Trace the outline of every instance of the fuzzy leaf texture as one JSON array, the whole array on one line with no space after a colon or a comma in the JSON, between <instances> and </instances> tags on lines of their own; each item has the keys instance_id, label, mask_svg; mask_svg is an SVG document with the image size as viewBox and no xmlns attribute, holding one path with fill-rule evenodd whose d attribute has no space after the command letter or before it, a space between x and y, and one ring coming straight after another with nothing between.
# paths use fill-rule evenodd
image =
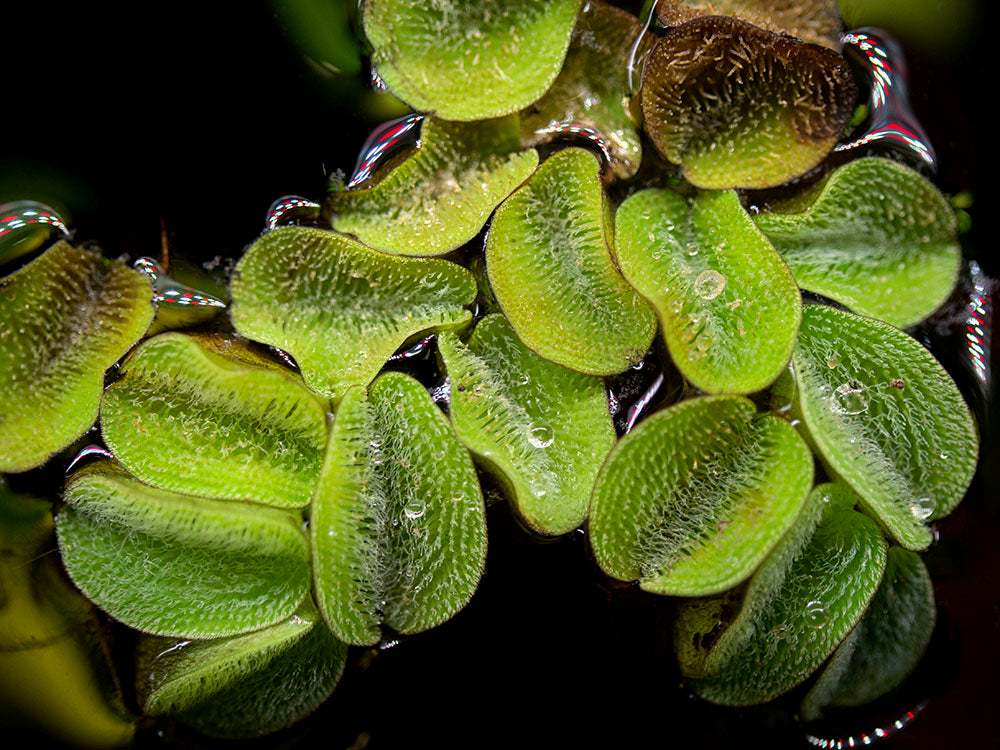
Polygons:
<instances>
[{"instance_id":1,"label":"fuzzy leaf texture","mask_svg":"<svg viewBox=\"0 0 1000 750\"><path fill-rule=\"evenodd\" d=\"M614 374L641 360L655 335L656 322L652 308L624 281L612 262L609 245L613 237L610 208L602 187L597 158L581 148L567 148L549 157L528 182L503 203L495 215L486 244L487 274L496 299L521 341L541 357L592 376Z\"/></svg>"},{"instance_id":2,"label":"fuzzy leaf texture","mask_svg":"<svg viewBox=\"0 0 1000 750\"><path fill-rule=\"evenodd\" d=\"M143 334L153 320L152 290L146 277L120 263L60 241L21 269L0 280L0 382L4 382L0 410L0 471L11 473L35 468L83 434L96 421L106 369L116 362Z\"/></svg>"},{"instance_id":3,"label":"fuzzy leaf texture","mask_svg":"<svg viewBox=\"0 0 1000 750\"><path fill-rule=\"evenodd\" d=\"M434 256L448 253L472 239L482 228L497 205L529 177L538 165L538 153L533 149L520 151L517 118L508 118L464 124L428 118L422 123L419 149L370 187L332 192L328 197L324 207L335 230L353 235L368 246L390 254L413 256Z\"/></svg>"},{"instance_id":4,"label":"fuzzy leaf texture","mask_svg":"<svg viewBox=\"0 0 1000 750\"><path fill-rule=\"evenodd\" d=\"M944 197L931 183L916 172L891 160L871 157L850 162L834 171L813 204L798 214L760 214L754 219L784 258L801 287L838 301L860 314L877 318L899 327L908 327L926 318L945 301L956 283L961 259L955 214Z\"/></svg>"},{"instance_id":5,"label":"fuzzy leaf texture","mask_svg":"<svg viewBox=\"0 0 1000 750\"><path fill-rule=\"evenodd\" d=\"M596 560L606 575L625 581L638 580L642 589L661 594L699 597L728 589L750 576L797 519L811 487L814 469L808 448L786 421L772 415L757 415L753 402L741 397L725 396L690 399L658 413L641 423L618 443L599 474L593 494L588 532Z\"/></svg>"},{"instance_id":6,"label":"fuzzy leaf texture","mask_svg":"<svg viewBox=\"0 0 1000 750\"><path fill-rule=\"evenodd\" d=\"M561 68L582 0L482 0L472 3L462 0L366 0L363 13L364 32L372 46L372 65L395 95L417 110L431 112L441 119L465 121L478 120L514 113L540 97L550 86Z\"/></svg>"},{"instance_id":7,"label":"fuzzy leaf texture","mask_svg":"<svg viewBox=\"0 0 1000 750\"><path fill-rule=\"evenodd\" d=\"M141 485L110 461L102 460L72 475L64 495L66 505L57 518L59 547L67 572L81 591L114 618L131 627L150 634L188 638L215 638L263 628L291 616L310 590L309 548L300 515L275 509L177 494Z\"/></svg>"},{"instance_id":8,"label":"fuzzy leaf texture","mask_svg":"<svg viewBox=\"0 0 1000 750\"><path fill-rule=\"evenodd\" d=\"M302 607L298 613L270 627L234 637L201 641L149 638L140 641L137 657L138 693L144 713L150 716L169 715L209 736L224 738L248 738L277 731L309 715L330 696L342 673L347 655L347 647L333 636L311 604Z\"/></svg>"},{"instance_id":9,"label":"fuzzy leaf texture","mask_svg":"<svg viewBox=\"0 0 1000 750\"><path fill-rule=\"evenodd\" d=\"M450 416L457 435L507 488L519 516L533 531L553 535L563 534L580 525L587 515L590 493L600 467L616 439L608 408L606 394L602 379L578 373L544 359L524 347L502 315L490 315L479 322L466 346L453 333L440 336L438 344L450 381Z\"/></svg>"},{"instance_id":10,"label":"fuzzy leaf texture","mask_svg":"<svg viewBox=\"0 0 1000 750\"><path fill-rule=\"evenodd\" d=\"M860 619L879 585L886 563L886 542L872 520L852 509L856 498L847 487L827 484L814 489L799 520L752 577L744 592L732 591L710 599L691 600L681 605L675 626L675 649L688 685L703 699L726 705L748 705L770 701L806 679L835 649Z\"/></svg>"},{"instance_id":11,"label":"fuzzy leaf texture","mask_svg":"<svg viewBox=\"0 0 1000 750\"><path fill-rule=\"evenodd\" d=\"M486 543L485 508L472 461L443 414L417 380L392 371L378 378L367 397L360 389L351 389L341 401L330 437L323 473L315 496L310 527L314 553L314 578L320 612L335 634L347 643L367 645L379 642L382 623L400 633L421 632L445 621L466 605L476 588L485 565Z\"/></svg>"},{"instance_id":12,"label":"fuzzy leaf texture","mask_svg":"<svg viewBox=\"0 0 1000 750\"><path fill-rule=\"evenodd\" d=\"M109 448L134 476L155 487L180 493L222 499L244 500L285 508L305 507L310 501L321 469L327 436L326 421L327 403L308 391L297 374L262 356L242 340L219 336L165 334L146 341L122 364L121 378L105 391L101 409L102 434Z\"/></svg>"},{"instance_id":13,"label":"fuzzy leaf texture","mask_svg":"<svg viewBox=\"0 0 1000 750\"><path fill-rule=\"evenodd\" d=\"M811 439L832 474L852 486L864 505L900 544L912 550L926 549L932 539L927 522L947 515L962 498L973 476L978 454L978 440L970 412L950 377L927 350L905 333L882 322L827 307L810 304L805 310L793 362L798 381L797 406Z\"/></svg>"},{"instance_id":14,"label":"fuzzy leaf texture","mask_svg":"<svg viewBox=\"0 0 1000 750\"><path fill-rule=\"evenodd\" d=\"M390 356L409 338L424 331L457 329L471 321L471 313L464 308L476 298L476 279L462 267L444 260L400 258L379 253L345 236L329 231L298 227L273 229L254 243L237 264L232 285L232 321L238 331L249 338L273 345L291 354L300 366L306 385L320 395L339 399L351 385L367 386Z\"/></svg>"},{"instance_id":15,"label":"fuzzy leaf texture","mask_svg":"<svg viewBox=\"0 0 1000 750\"><path fill-rule=\"evenodd\" d=\"M623 276L656 308L668 350L681 373L697 387L709 393L748 393L761 389L776 379L789 361L801 317L801 295L787 267L741 205L734 191L700 193L690 202L669 190L649 189L633 194L619 208L616 215L616 254Z\"/></svg>"}]
</instances>

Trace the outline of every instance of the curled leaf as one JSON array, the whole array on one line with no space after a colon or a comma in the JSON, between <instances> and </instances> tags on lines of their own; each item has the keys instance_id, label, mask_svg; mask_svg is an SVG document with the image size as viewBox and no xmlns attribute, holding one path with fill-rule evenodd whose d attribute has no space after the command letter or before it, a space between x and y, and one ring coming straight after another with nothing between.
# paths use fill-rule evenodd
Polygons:
<instances>
[{"instance_id":1,"label":"curled leaf","mask_svg":"<svg viewBox=\"0 0 1000 750\"><path fill-rule=\"evenodd\" d=\"M852 509L856 497L841 485L822 485L814 489L800 518L752 577L744 592L729 592L713 599L688 601L679 610L675 633L675 647L683 673L696 693L711 702L729 705L747 705L769 701L800 683L825 660L858 622L876 591L886 565L886 543L873 521Z\"/></svg>"},{"instance_id":2,"label":"curled leaf","mask_svg":"<svg viewBox=\"0 0 1000 750\"><path fill-rule=\"evenodd\" d=\"M66 505L56 519L60 552L69 575L85 595L114 618L142 632L184 638L213 638L247 632L271 625L291 615L309 592L309 548L300 516L274 509L176 494L142 485L109 461L99 461L74 474L64 494Z\"/></svg>"},{"instance_id":3,"label":"curled leaf","mask_svg":"<svg viewBox=\"0 0 1000 750\"><path fill-rule=\"evenodd\" d=\"M624 179L633 176L638 169L642 158L642 147L630 107L631 94L628 76L628 66L634 57L641 58L652 44L652 37L646 34L639 40L642 25L635 16L599 0L592 0L585 4L574 32L561 73L545 95L521 114L522 139L528 145L538 145L566 135L581 134L591 138L607 156L613 176ZM640 47L633 53L632 47L637 41Z\"/></svg>"},{"instance_id":4,"label":"curled leaf","mask_svg":"<svg viewBox=\"0 0 1000 750\"><path fill-rule=\"evenodd\" d=\"M546 534L563 534L577 527L586 517L591 492L598 470L616 440L603 383L599 378L578 373L548 361L526 349L501 315L490 315L479 322L466 346L455 335L445 334L439 340L439 347L450 381L450 414L457 436L508 487L518 514L531 529Z\"/></svg>"},{"instance_id":5,"label":"curled leaf","mask_svg":"<svg viewBox=\"0 0 1000 750\"><path fill-rule=\"evenodd\" d=\"M713 189L733 187L758 188L779 185L812 169L827 155L843 132L854 108L856 91L847 61L830 49L780 36L735 19L718 16L705 16L674 27L661 39L645 61L641 95L642 108L649 134L660 154L683 167L684 176L698 187Z\"/></svg>"},{"instance_id":6,"label":"curled leaf","mask_svg":"<svg viewBox=\"0 0 1000 750\"><path fill-rule=\"evenodd\" d=\"M118 360L144 333L153 319L150 283L138 272L62 241L22 268L0 281L0 381L5 392L0 403L0 472L19 472L34 468L84 433L96 420L106 369Z\"/></svg>"},{"instance_id":7,"label":"curled leaf","mask_svg":"<svg viewBox=\"0 0 1000 750\"><path fill-rule=\"evenodd\" d=\"M722 396L687 400L648 418L618 443L602 469L593 492L589 525L590 540L597 562L607 575L626 581L638 580L643 589L664 595L701 596L727 590L750 576L796 520L811 488L813 471L809 449L785 420L772 415L757 415L753 403L742 397Z\"/></svg>"},{"instance_id":8,"label":"curled leaf","mask_svg":"<svg viewBox=\"0 0 1000 750\"><path fill-rule=\"evenodd\" d=\"M242 340L214 336L165 334L146 341L122 364L122 377L105 392L101 410L102 435L116 457L140 480L165 490L222 499L245 500L285 508L303 507L309 503L319 477L326 441L326 402L309 392L295 373L260 356Z\"/></svg>"},{"instance_id":9,"label":"curled leaf","mask_svg":"<svg viewBox=\"0 0 1000 750\"><path fill-rule=\"evenodd\" d=\"M806 306L793 360L798 383L797 407L817 451L832 473L856 490L863 504L904 547L924 550L932 540L928 522L947 515L961 499L973 476L979 444L969 410L952 380L927 350L905 333L882 322L822 306Z\"/></svg>"},{"instance_id":10,"label":"curled leaf","mask_svg":"<svg viewBox=\"0 0 1000 750\"><path fill-rule=\"evenodd\" d=\"M956 283L961 257L954 211L934 185L914 171L886 158L866 158L847 163L832 174L813 203L798 214L760 214L754 218L788 264L800 286L842 303L858 313L880 319L899 327L911 326L928 316L945 301Z\"/></svg>"},{"instance_id":11,"label":"curled leaf","mask_svg":"<svg viewBox=\"0 0 1000 750\"><path fill-rule=\"evenodd\" d=\"M150 638L140 641L137 657L138 691L143 711L150 716L169 715L209 736L227 738L247 738L274 732L307 716L329 697L340 678L347 656L347 647L333 636L310 603L302 607L298 613L270 627L238 636L202 641Z\"/></svg>"},{"instance_id":12,"label":"curled leaf","mask_svg":"<svg viewBox=\"0 0 1000 750\"><path fill-rule=\"evenodd\" d=\"M369 0L365 3L363 19L365 33L372 46L372 62L383 80L397 96L418 110L432 112L441 119L469 121L515 113L541 96L556 77L562 64L582 0L482 0L472 3L459 0Z\"/></svg>"},{"instance_id":13,"label":"curled leaf","mask_svg":"<svg viewBox=\"0 0 1000 750\"><path fill-rule=\"evenodd\" d=\"M587 374L604 375L620 372L641 359L652 341L656 325L654 312L617 272L608 247L612 237L610 210L600 182L598 159L583 149L569 148L552 155L528 181L499 207L489 232L486 249L487 273L497 300L521 341L542 357Z\"/></svg>"},{"instance_id":14,"label":"curled leaf","mask_svg":"<svg viewBox=\"0 0 1000 750\"><path fill-rule=\"evenodd\" d=\"M839 647L813 687L803 700L799 715L805 720L816 718L825 706L860 706L871 702L899 686L918 664L931 638L936 617L933 587L927 570L918 554L899 547L890 547L882 581L867 611L850 635Z\"/></svg>"},{"instance_id":15,"label":"curled leaf","mask_svg":"<svg viewBox=\"0 0 1000 750\"><path fill-rule=\"evenodd\" d=\"M442 260L401 258L384 255L338 233L301 227L284 227L268 232L253 244L238 263L232 287L232 321L239 332L252 339L271 344L291 354L300 366L306 384L319 395L338 399L352 385L368 385L390 356L409 338L429 330L447 330L462 327L472 319L466 307L476 296L474 276L459 265Z\"/></svg>"},{"instance_id":16,"label":"curled leaf","mask_svg":"<svg viewBox=\"0 0 1000 750\"><path fill-rule=\"evenodd\" d=\"M400 373L388 372L373 384L368 398L360 389L351 389L341 401L331 434L310 524L314 554L314 579L320 611L335 634L345 642L362 645L378 643L381 623L401 633L421 632L450 618L468 602L476 588L484 567L486 548L485 509L472 461L444 416L418 381Z\"/></svg>"},{"instance_id":17,"label":"curled leaf","mask_svg":"<svg viewBox=\"0 0 1000 750\"><path fill-rule=\"evenodd\" d=\"M616 215L616 254L623 276L656 308L668 350L681 373L699 388L710 393L751 393L774 381L790 359L801 317L800 293L787 267L744 209L733 191L698 194L690 205L681 195L665 190L649 189L633 194L620 207Z\"/></svg>"},{"instance_id":18,"label":"curled leaf","mask_svg":"<svg viewBox=\"0 0 1000 750\"><path fill-rule=\"evenodd\" d=\"M370 188L335 191L328 196L324 207L335 230L353 235L370 247L392 254L412 256L432 256L445 254L471 240L482 228L497 205L530 176L538 164L537 151L520 151L516 117L467 124L454 123L428 118L422 124L419 149Z\"/></svg>"}]
</instances>

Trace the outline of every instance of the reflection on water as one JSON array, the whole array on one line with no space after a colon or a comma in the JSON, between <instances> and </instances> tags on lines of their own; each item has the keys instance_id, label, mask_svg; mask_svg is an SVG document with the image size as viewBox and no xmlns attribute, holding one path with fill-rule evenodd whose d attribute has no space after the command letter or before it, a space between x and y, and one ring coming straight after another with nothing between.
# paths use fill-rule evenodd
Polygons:
<instances>
[{"instance_id":1,"label":"reflection on water","mask_svg":"<svg viewBox=\"0 0 1000 750\"><path fill-rule=\"evenodd\" d=\"M5 263L38 248L51 234L53 230L57 230L65 236L69 236L69 231L64 221L55 210L45 204L30 200L21 200L0 205L0 263Z\"/></svg>"},{"instance_id":2,"label":"reflection on water","mask_svg":"<svg viewBox=\"0 0 1000 750\"><path fill-rule=\"evenodd\" d=\"M156 303L182 308L187 307L207 307L222 308L226 307L225 302L211 295L197 290L176 281L163 273L162 267L154 260L148 257L142 257L133 262L134 267L148 277L152 284L154 292L153 299Z\"/></svg>"},{"instance_id":3,"label":"reflection on water","mask_svg":"<svg viewBox=\"0 0 1000 750\"><path fill-rule=\"evenodd\" d=\"M273 231L277 226L291 223L301 218L311 219L318 216L320 205L305 198L293 195L285 195L273 201L268 209L266 219L266 228Z\"/></svg>"},{"instance_id":4,"label":"reflection on water","mask_svg":"<svg viewBox=\"0 0 1000 750\"><path fill-rule=\"evenodd\" d=\"M965 322L965 333L968 362L976 379L977 386L984 398L989 392L991 384L991 373L990 369L991 355L992 310L992 284L976 261L970 261L969 268L970 291L967 306L968 316Z\"/></svg>"},{"instance_id":5,"label":"reflection on water","mask_svg":"<svg viewBox=\"0 0 1000 750\"><path fill-rule=\"evenodd\" d=\"M877 727L869 732L862 732L856 736L848 736L829 738L823 738L808 733L805 737L806 741L815 747L840 750L844 748L852 748L870 744L889 738L910 724L927 705L927 701L923 701L895 721L883 727Z\"/></svg>"},{"instance_id":6,"label":"reflection on water","mask_svg":"<svg viewBox=\"0 0 1000 750\"><path fill-rule=\"evenodd\" d=\"M355 188L360 186L371 177L374 172L385 160L389 155L408 145L419 145L420 128L425 116L417 114L411 114L383 123L376 127L368 137L362 147L353 172L347 184L347 188Z\"/></svg>"},{"instance_id":7,"label":"reflection on water","mask_svg":"<svg viewBox=\"0 0 1000 750\"><path fill-rule=\"evenodd\" d=\"M936 169L937 157L928 137L912 112L909 101L906 62L901 46L885 31L870 27L847 32L842 38L845 56L866 72L870 87L868 124L864 134L850 142L838 144L835 151L845 151L878 142L891 147L927 166L932 172Z\"/></svg>"}]
</instances>

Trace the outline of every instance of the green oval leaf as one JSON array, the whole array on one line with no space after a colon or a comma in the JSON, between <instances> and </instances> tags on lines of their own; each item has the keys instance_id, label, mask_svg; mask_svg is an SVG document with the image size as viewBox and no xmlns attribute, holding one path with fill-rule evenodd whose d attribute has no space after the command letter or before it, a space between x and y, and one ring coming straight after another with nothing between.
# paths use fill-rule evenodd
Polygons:
<instances>
[{"instance_id":1,"label":"green oval leaf","mask_svg":"<svg viewBox=\"0 0 1000 750\"><path fill-rule=\"evenodd\" d=\"M776 379L790 359L801 317L801 296L787 267L744 209L733 191L701 193L689 204L682 196L667 190L649 189L633 194L620 206L616 215L616 250L619 267L627 280L654 306L660 318L662 331L673 361L688 380L707 393L749 393L763 388Z\"/></svg>"},{"instance_id":2,"label":"green oval leaf","mask_svg":"<svg viewBox=\"0 0 1000 750\"><path fill-rule=\"evenodd\" d=\"M566 369L544 359L524 347L502 315L490 315L479 322L466 346L451 334L442 335L437 342L450 380L450 414L457 436L507 486L519 516L532 530L549 535L563 534L579 526L587 515L590 493L600 467L616 440L602 380Z\"/></svg>"},{"instance_id":3,"label":"green oval leaf","mask_svg":"<svg viewBox=\"0 0 1000 750\"><path fill-rule=\"evenodd\" d=\"M856 499L847 487L827 484L814 489L800 518L754 575L742 595L733 591L711 600L696 600L682 605L676 622L675 645L682 671L697 694L708 701L728 705L747 705L769 701L800 683L823 662L858 622L876 591L886 563L886 543L874 522L852 509Z\"/></svg>"},{"instance_id":4,"label":"green oval leaf","mask_svg":"<svg viewBox=\"0 0 1000 750\"><path fill-rule=\"evenodd\" d=\"M914 171L886 158L865 158L850 162L834 171L811 207L797 214L760 214L754 218L782 255L802 288L827 296L861 314L881 319L898 327L911 326L928 316L947 299L957 280L961 257L955 215L944 196L927 180Z\"/></svg>"},{"instance_id":5,"label":"green oval leaf","mask_svg":"<svg viewBox=\"0 0 1000 750\"><path fill-rule=\"evenodd\" d=\"M86 467L71 478L63 498L67 504L59 514L57 524L60 551L68 573L84 594L114 618L142 632L184 638L211 638L242 633L271 625L291 615L309 592L309 546L298 515L274 509L176 494L144 486L107 460Z\"/></svg>"},{"instance_id":6,"label":"green oval leaf","mask_svg":"<svg viewBox=\"0 0 1000 750\"><path fill-rule=\"evenodd\" d=\"M397 166L369 189L337 190L328 196L324 208L335 230L354 235L368 246L387 253L410 256L435 256L450 252L472 239L482 228L497 205L529 177L538 165L538 155L534 149L521 152L516 117L469 124L453 123L427 118L421 126L420 146L413 155Z\"/></svg>"},{"instance_id":7,"label":"green oval leaf","mask_svg":"<svg viewBox=\"0 0 1000 750\"><path fill-rule=\"evenodd\" d=\"M613 264L608 244L611 240L610 210L601 185L597 158L580 148L569 148L552 155L528 182L499 207L489 231L486 247L487 273L496 298L521 341L542 357L587 374L604 375L620 372L641 359L655 336L655 314L618 273Z\"/></svg>"},{"instance_id":8,"label":"green oval leaf","mask_svg":"<svg viewBox=\"0 0 1000 750\"><path fill-rule=\"evenodd\" d=\"M368 385L394 351L409 338L421 332L460 328L471 320L471 313L463 307L472 303L476 294L476 279L462 267L446 261L392 257L370 249L348 237L328 231L298 227L284 227L269 232L254 243L238 263L232 287L232 321L238 331L249 338L276 346L292 355L301 368L306 385L321 395L338 398L352 385Z\"/></svg>"},{"instance_id":9,"label":"green oval leaf","mask_svg":"<svg viewBox=\"0 0 1000 750\"><path fill-rule=\"evenodd\" d=\"M713 15L695 19L670 29L645 60L641 93L642 110L651 139L662 156L681 166L686 179L700 188L715 189L735 187L760 188L778 185L807 172L825 158L843 132L855 105L856 91L847 61L831 49L781 36L736 19Z\"/></svg>"},{"instance_id":10,"label":"green oval leaf","mask_svg":"<svg viewBox=\"0 0 1000 750\"><path fill-rule=\"evenodd\" d=\"M808 721L817 718L824 706L860 706L871 702L894 689L916 668L932 636L936 617L933 587L927 570L918 554L899 547L890 547L882 581L867 611L850 635L839 647L813 687L803 700L800 710L801 719Z\"/></svg>"},{"instance_id":11,"label":"green oval leaf","mask_svg":"<svg viewBox=\"0 0 1000 750\"><path fill-rule=\"evenodd\" d=\"M632 49L642 30L642 25L635 16L598 0L591 0L585 4L574 32L561 73L545 95L521 114L522 139L528 145L539 145L570 134L585 134L598 143L607 156L613 176L623 179L633 176L638 171L642 156L642 148L635 121L630 111L631 93L628 76L628 66L633 60L642 58L652 44L653 36L643 35L634 54Z\"/></svg>"},{"instance_id":12,"label":"green oval leaf","mask_svg":"<svg viewBox=\"0 0 1000 750\"><path fill-rule=\"evenodd\" d=\"M22 472L40 465L52 454L72 443L95 422L106 370L140 338L153 320L152 292L148 281L138 272L61 241L24 267L0 281L0 378L5 394L0 403L0 472Z\"/></svg>"},{"instance_id":13,"label":"green oval leaf","mask_svg":"<svg viewBox=\"0 0 1000 750\"><path fill-rule=\"evenodd\" d=\"M140 641L137 653L137 688L143 711L150 716L169 715L209 736L225 738L248 738L277 731L307 716L331 695L342 673L349 649L331 634L312 605L308 604L296 614L273 626L240 636L204 641L146 638Z\"/></svg>"},{"instance_id":14,"label":"green oval leaf","mask_svg":"<svg viewBox=\"0 0 1000 750\"><path fill-rule=\"evenodd\" d=\"M599 474L593 494L588 532L596 560L607 575L624 581L638 580L643 589L661 594L700 596L725 590L748 578L796 520L812 485L813 467L809 449L787 422L773 415L757 415L755 406L746 398L726 396L690 399L647 418L618 443Z\"/></svg>"},{"instance_id":15,"label":"green oval leaf","mask_svg":"<svg viewBox=\"0 0 1000 750\"><path fill-rule=\"evenodd\" d=\"M515 113L543 95L560 71L582 0L481 0L472 4L461 0L369 0L365 3L363 19L365 33L372 46L372 64L394 93L417 110L433 112L442 119L468 121Z\"/></svg>"},{"instance_id":16,"label":"green oval leaf","mask_svg":"<svg viewBox=\"0 0 1000 750\"><path fill-rule=\"evenodd\" d=\"M321 470L327 436L326 421L327 402L308 392L297 375L257 354L245 341L220 336L165 334L144 342L122 365L122 377L105 392L101 410L102 435L115 456L140 480L165 490L220 499L244 500L285 508L304 507L309 503Z\"/></svg>"},{"instance_id":17,"label":"green oval leaf","mask_svg":"<svg viewBox=\"0 0 1000 750\"><path fill-rule=\"evenodd\" d=\"M975 469L979 445L971 415L953 382L929 352L910 336L884 323L826 307L813 305L806 307L793 361L798 381L797 408L815 446L832 473L850 485L860 496L863 504L898 541L910 550L928 547L932 535L925 522L947 515L963 496Z\"/></svg>"},{"instance_id":18,"label":"green oval leaf","mask_svg":"<svg viewBox=\"0 0 1000 750\"><path fill-rule=\"evenodd\" d=\"M320 610L336 636L349 643L362 645L378 643L381 622L402 634L424 631L450 618L469 602L484 568L486 548L485 511L478 481L470 457L453 432L447 420L418 381L400 373L389 372L373 383L368 399L359 388L350 390L341 401L331 433L321 480L315 496L310 527L314 552L314 580Z\"/></svg>"}]
</instances>

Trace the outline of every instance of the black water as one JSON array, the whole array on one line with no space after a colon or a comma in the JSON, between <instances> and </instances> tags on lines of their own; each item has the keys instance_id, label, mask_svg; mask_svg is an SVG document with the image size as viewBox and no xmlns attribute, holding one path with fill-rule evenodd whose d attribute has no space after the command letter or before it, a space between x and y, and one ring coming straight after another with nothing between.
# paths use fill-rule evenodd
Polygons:
<instances>
[{"instance_id":1,"label":"black water","mask_svg":"<svg viewBox=\"0 0 1000 750\"><path fill-rule=\"evenodd\" d=\"M335 101L322 78L298 59L263 3L201 4L190 8L172 4L117 13L80 3L72 10L7 10L8 40L0 49L6 83L0 201L34 197L67 212L78 240L96 240L111 255L162 257L163 235L171 255L206 261L238 255L262 230L271 201L285 194L319 200L334 169L350 174L360 146L372 128L348 102ZM501 503L491 506L488 571L470 605L450 622L369 658L358 650L333 699L310 719L257 745L267 747L389 748L419 745L435 747L601 747L674 746L805 747L802 730L787 720L794 700L759 709L721 710L692 699L680 686L669 644L670 601L613 585L595 570L580 532L544 545L524 534ZM828 731L846 734L868 731L928 699L922 714L885 746L912 748L970 745L994 729L993 706L1000 663L1000 524L994 406L984 429L984 459L970 497L939 527L941 538L927 559L936 583L940 622L929 656L913 681L871 709L844 717ZM976 201L966 247L992 278L1000 274L990 223L997 192L988 182L991 127L985 113L991 89L983 88L990 46L985 31L982 40L949 62L927 60L908 50L911 104L938 153L938 181L946 191L973 190ZM212 746L189 732L164 728L169 744L186 747ZM957 377L966 377L954 351L942 357ZM165 742L153 730L140 736L144 746L159 747Z\"/></svg>"}]
</instances>

